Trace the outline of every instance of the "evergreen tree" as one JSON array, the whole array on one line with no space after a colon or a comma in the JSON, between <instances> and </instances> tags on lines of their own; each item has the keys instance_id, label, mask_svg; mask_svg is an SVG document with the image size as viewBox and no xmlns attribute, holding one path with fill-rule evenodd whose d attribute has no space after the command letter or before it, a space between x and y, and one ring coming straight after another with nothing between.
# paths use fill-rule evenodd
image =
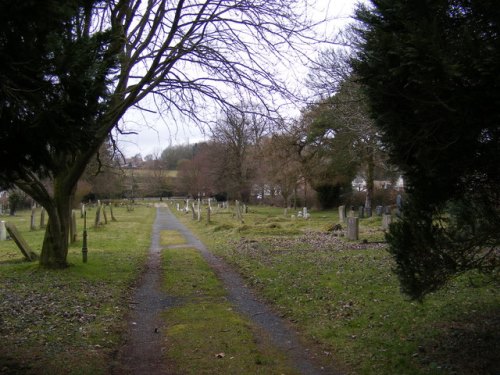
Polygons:
<instances>
[{"instance_id":1,"label":"evergreen tree","mask_svg":"<svg viewBox=\"0 0 500 375\"><path fill-rule=\"evenodd\" d=\"M396 269L404 292L417 299L441 287L453 276L471 269L476 269L494 275L500 263L498 253L500 221L499 209L500 179L500 126L500 9L494 0L434 0L415 2L404 0L373 0L371 6L360 6L357 11L360 41L355 70L366 87L376 125L383 131L383 140L390 153L391 159L404 173L409 199L405 204L401 220L392 225L388 238L390 249L397 263Z\"/></svg>"}]
</instances>

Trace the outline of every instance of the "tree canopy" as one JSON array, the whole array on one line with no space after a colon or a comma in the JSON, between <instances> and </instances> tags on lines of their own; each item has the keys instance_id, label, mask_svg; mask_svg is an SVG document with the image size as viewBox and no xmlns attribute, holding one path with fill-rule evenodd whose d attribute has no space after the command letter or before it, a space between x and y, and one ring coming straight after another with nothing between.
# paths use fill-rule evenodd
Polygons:
<instances>
[{"instance_id":1,"label":"tree canopy","mask_svg":"<svg viewBox=\"0 0 500 375\"><path fill-rule=\"evenodd\" d=\"M312 24L303 15L302 2L297 0L257 1L237 1L153 0L146 2L138 0L96 0L42 1L29 0L17 2L0 1L0 96L0 147L2 158L0 180L18 186L46 208L49 218L40 263L48 267L66 267L66 263L70 208L77 183L89 161L113 129L119 129L120 119L132 107L169 113L177 112L196 121L206 121L204 110L210 101L220 107L233 108L235 94L244 97L258 94L262 101L265 94L287 94L286 86L277 74L274 65L277 61L299 55L306 57L299 45L310 40Z\"/></svg>"},{"instance_id":2,"label":"tree canopy","mask_svg":"<svg viewBox=\"0 0 500 375\"><path fill-rule=\"evenodd\" d=\"M391 161L403 171L409 199L405 204L401 220L392 225L388 237L391 252L395 258L403 291L414 298L420 298L442 286L453 276L471 269L490 272L498 269L500 263L498 254L500 221L499 204L500 180L500 126L500 11L495 0L435 0L415 3L404 0L373 0L372 5L359 7L357 13L360 42L355 69L366 89L374 119L383 133L383 140L390 153Z\"/></svg>"}]
</instances>

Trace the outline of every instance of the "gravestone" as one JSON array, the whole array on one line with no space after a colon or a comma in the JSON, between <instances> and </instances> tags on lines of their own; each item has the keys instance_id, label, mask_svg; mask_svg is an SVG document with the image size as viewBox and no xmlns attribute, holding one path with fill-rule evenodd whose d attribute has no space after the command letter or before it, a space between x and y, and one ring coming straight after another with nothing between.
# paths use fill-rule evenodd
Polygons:
<instances>
[{"instance_id":1,"label":"gravestone","mask_svg":"<svg viewBox=\"0 0 500 375\"><path fill-rule=\"evenodd\" d=\"M284 217L288 217L288 208L285 208L284 211Z\"/></svg>"},{"instance_id":2,"label":"gravestone","mask_svg":"<svg viewBox=\"0 0 500 375\"><path fill-rule=\"evenodd\" d=\"M384 209L384 214L389 215L391 214L391 206L385 206Z\"/></svg>"},{"instance_id":3,"label":"gravestone","mask_svg":"<svg viewBox=\"0 0 500 375\"><path fill-rule=\"evenodd\" d=\"M344 205L338 207L339 217L339 221L342 222L346 222L346 209Z\"/></svg>"},{"instance_id":4,"label":"gravestone","mask_svg":"<svg viewBox=\"0 0 500 375\"><path fill-rule=\"evenodd\" d=\"M392 216L389 214L384 214L382 217L382 228L385 230L389 229L389 225L391 224L392 220Z\"/></svg>"},{"instance_id":5,"label":"gravestone","mask_svg":"<svg viewBox=\"0 0 500 375\"><path fill-rule=\"evenodd\" d=\"M351 206L348 214L348 217L355 217L356 215L354 208L354 206Z\"/></svg>"},{"instance_id":6,"label":"gravestone","mask_svg":"<svg viewBox=\"0 0 500 375\"><path fill-rule=\"evenodd\" d=\"M365 212L365 207L363 206L359 206L358 211L358 218L364 218Z\"/></svg>"},{"instance_id":7,"label":"gravestone","mask_svg":"<svg viewBox=\"0 0 500 375\"><path fill-rule=\"evenodd\" d=\"M371 207L365 207L365 216L368 218L372 217L372 211Z\"/></svg>"},{"instance_id":8,"label":"gravestone","mask_svg":"<svg viewBox=\"0 0 500 375\"><path fill-rule=\"evenodd\" d=\"M40 216L40 227L41 229L45 228L46 224L45 226L45 210L42 206Z\"/></svg>"},{"instance_id":9,"label":"gravestone","mask_svg":"<svg viewBox=\"0 0 500 375\"><path fill-rule=\"evenodd\" d=\"M302 215L304 219L308 219L310 216L310 214L308 212L307 207L303 207L303 210Z\"/></svg>"},{"instance_id":10,"label":"gravestone","mask_svg":"<svg viewBox=\"0 0 500 375\"><path fill-rule=\"evenodd\" d=\"M73 209L71 213L70 230L70 243L72 243L76 242L77 237L76 226L76 214L74 210Z\"/></svg>"},{"instance_id":11,"label":"gravestone","mask_svg":"<svg viewBox=\"0 0 500 375\"><path fill-rule=\"evenodd\" d=\"M178 203L177 202L176 207L177 211L180 211L180 204Z\"/></svg>"},{"instance_id":12,"label":"gravestone","mask_svg":"<svg viewBox=\"0 0 500 375\"><path fill-rule=\"evenodd\" d=\"M243 222L243 220L241 210L240 204L238 200L236 200L235 203L235 210L236 216L238 221Z\"/></svg>"},{"instance_id":13,"label":"gravestone","mask_svg":"<svg viewBox=\"0 0 500 375\"><path fill-rule=\"evenodd\" d=\"M34 205L32 208L30 220L30 230L33 231L37 229L36 227L35 216L36 212L36 208Z\"/></svg>"},{"instance_id":14,"label":"gravestone","mask_svg":"<svg viewBox=\"0 0 500 375\"><path fill-rule=\"evenodd\" d=\"M383 206L376 206L376 215L378 216L382 216L383 212Z\"/></svg>"},{"instance_id":15,"label":"gravestone","mask_svg":"<svg viewBox=\"0 0 500 375\"><path fill-rule=\"evenodd\" d=\"M111 220L114 222L118 221L117 220L114 216L113 209L113 205L111 202L109 205L110 210Z\"/></svg>"},{"instance_id":16,"label":"gravestone","mask_svg":"<svg viewBox=\"0 0 500 375\"><path fill-rule=\"evenodd\" d=\"M107 214L106 209L107 205L105 203L102 207L102 211L104 220L104 224L108 224Z\"/></svg>"},{"instance_id":17,"label":"gravestone","mask_svg":"<svg viewBox=\"0 0 500 375\"><path fill-rule=\"evenodd\" d=\"M80 215L81 219L82 218L84 217L85 209L85 204L83 203L81 203L80 210L81 217Z\"/></svg>"},{"instance_id":18,"label":"gravestone","mask_svg":"<svg viewBox=\"0 0 500 375\"><path fill-rule=\"evenodd\" d=\"M359 236L359 218L355 217L349 217L347 220L347 238L350 240L358 240Z\"/></svg>"},{"instance_id":19,"label":"gravestone","mask_svg":"<svg viewBox=\"0 0 500 375\"><path fill-rule=\"evenodd\" d=\"M396 205L397 209L396 212L397 216L401 216L403 212L403 199L401 194L398 194L396 198Z\"/></svg>"},{"instance_id":20,"label":"gravestone","mask_svg":"<svg viewBox=\"0 0 500 375\"><path fill-rule=\"evenodd\" d=\"M98 205L96 211L95 217L94 226L97 227L101 224L101 205Z\"/></svg>"},{"instance_id":21,"label":"gravestone","mask_svg":"<svg viewBox=\"0 0 500 375\"><path fill-rule=\"evenodd\" d=\"M5 221L0 221L0 241L5 241L7 237L6 227L5 225Z\"/></svg>"},{"instance_id":22,"label":"gravestone","mask_svg":"<svg viewBox=\"0 0 500 375\"><path fill-rule=\"evenodd\" d=\"M194 204L194 203L195 202L191 203L192 219L192 220L196 220L196 212Z\"/></svg>"},{"instance_id":23,"label":"gravestone","mask_svg":"<svg viewBox=\"0 0 500 375\"><path fill-rule=\"evenodd\" d=\"M14 224L9 223L5 223L6 228L10 236L14 241L26 259L26 260L31 261L38 259L38 254L34 253L27 243L21 235Z\"/></svg>"}]
</instances>

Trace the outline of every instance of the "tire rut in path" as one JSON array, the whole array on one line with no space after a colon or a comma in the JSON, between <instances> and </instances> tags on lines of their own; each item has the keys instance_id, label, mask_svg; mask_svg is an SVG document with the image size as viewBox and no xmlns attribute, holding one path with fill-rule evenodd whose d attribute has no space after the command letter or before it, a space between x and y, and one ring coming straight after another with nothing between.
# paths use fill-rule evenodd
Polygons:
<instances>
[{"instance_id":1,"label":"tire rut in path","mask_svg":"<svg viewBox=\"0 0 500 375\"><path fill-rule=\"evenodd\" d=\"M160 333L156 333L155 328L160 332L163 324L159 316L160 312L175 305L176 301L162 293L160 285L162 271L160 261L160 254L162 249L160 245L160 230L176 230L184 236L187 242L186 247L192 247L197 249L222 281L230 302L234 305L235 309L256 325L259 329L265 332L267 337L273 345L282 350L288 357L291 365L304 375L341 375L343 372L332 366L322 367L312 360L315 354L303 345L298 335L266 305L260 301L245 284L241 276L222 260L211 253L194 235L190 230L186 227L165 207L159 207L153 228L152 241L146 270L133 295L134 308L129 318L129 330L126 344L120 352L117 359L119 363L115 368L114 374L155 375L171 374L162 351L162 338Z\"/></svg>"},{"instance_id":2,"label":"tire rut in path","mask_svg":"<svg viewBox=\"0 0 500 375\"><path fill-rule=\"evenodd\" d=\"M339 375L343 373L339 370L330 366L322 367L310 360L315 354L303 345L298 335L279 317L265 304L258 299L246 285L242 277L221 259L213 255L200 240L170 212L167 207L167 222L168 229L179 231L187 239L187 246L193 247L199 250L207 262L215 271L222 281L227 292L229 301L234 305L235 309L268 334L272 344L286 353L291 365L304 375Z\"/></svg>"},{"instance_id":3,"label":"tire rut in path","mask_svg":"<svg viewBox=\"0 0 500 375\"><path fill-rule=\"evenodd\" d=\"M161 290L161 280L162 272L160 255L162 248L160 244L160 231L167 229L167 212L163 209L157 208L156 218L153 227L150 249L146 267L131 297L131 310L128 321L128 331L125 344L117 355L117 364L111 372L116 375L126 374L135 375L159 375L171 373L162 351L162 337L161 332L163 324L160 315L162 311L176 304L174 299L169 298Z\"/></svg>"}]
</instances>

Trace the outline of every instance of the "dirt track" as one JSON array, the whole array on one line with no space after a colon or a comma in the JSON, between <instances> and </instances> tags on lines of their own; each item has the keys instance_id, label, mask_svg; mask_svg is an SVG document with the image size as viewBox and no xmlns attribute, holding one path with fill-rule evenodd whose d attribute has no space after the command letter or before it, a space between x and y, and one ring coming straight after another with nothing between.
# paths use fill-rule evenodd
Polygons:
<instances>
[{"instance_id":1,"label":"dirt track","mask_svg":"<svg viewBox=\"0 0 500 375\"><path fill-rule=\"evenodd\" d=\"M234 304L234 308L254 323L256 327L255 334L265 336L258 339L268 339L278 348L285 352L292 366L305 375L327 374L333 375L342 373L335 369L322 367L313 360L320 355L310 348L306 348L302 343L299 337L287 323L277 316L270 308L260 301L245 284L241 276L237 273L221 259L215 256L194 236L192 232L176 219L166 206L157 207L157 215L153 228L152 241L145 271L132 297L132 309L128 323L129 327L126 344L117 356L117 363L112 372L116 374L147 374L151 375L170 374L174 373L165 361L161 348L162 339L161 335L162 327L160 312L176 304L176 300L171 298L161 291L160 284L163 270L160 265L160 254L162 250L160 243L160 230L178 230L186 239L187 247L197 248L222 281L227 292L229 301Z\"/></svg>"}]
</instances>

